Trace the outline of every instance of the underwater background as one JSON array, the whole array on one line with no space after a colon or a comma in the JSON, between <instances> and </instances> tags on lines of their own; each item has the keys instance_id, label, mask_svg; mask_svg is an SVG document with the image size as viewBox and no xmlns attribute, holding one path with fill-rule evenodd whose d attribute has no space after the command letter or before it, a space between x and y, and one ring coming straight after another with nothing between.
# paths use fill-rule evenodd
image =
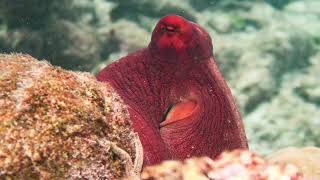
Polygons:
<instances>
[{"instance_id":1,"label":"underwater background","mask_svg":"<svg viewBox=\"0 0 320 180\"><path fill-rule=\"evenodd\" d=\"M320 12L320 0L182 0L173 1L167 0L133 0L129 1L101 0L0 0L0 53L7 53L16 52L27 53L39 59L45 59L54 64L70 70L87 71L95 73L112 61L138 49L146 47L149 43L151 32L157 21L163 16L171 13L180 15L199 24L207 30L213 39L213 49L216 60L238 103L243 119L249 142L250 149L256 151L260 154L268 154L283 147L292 146L320 146Z\"/></svg>"}]
</instances>

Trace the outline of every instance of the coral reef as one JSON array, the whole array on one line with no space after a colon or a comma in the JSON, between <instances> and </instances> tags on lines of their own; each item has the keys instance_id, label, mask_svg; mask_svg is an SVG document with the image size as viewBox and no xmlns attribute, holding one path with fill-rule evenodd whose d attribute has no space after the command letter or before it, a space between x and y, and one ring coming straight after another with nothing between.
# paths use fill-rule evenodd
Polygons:
<instances>
[{"instance_id":1,"label":"coral reef","mask_svg":"<svg viewBox=\"0 0 320 180\"><path fill-rule=\"evenodd\" d=\"M49 1L50 0L32 0L28 1L18 0L2 0L0 3L0 8L2 13L1 15L5 16L5 20L10 28L23 27L27 27L31 29L37 29L45 25L48 21L52 20L52 13L60 14L64 12L68 11L69 6L66 0Z\"/></svg>"},{"instance_id":2,"label":"coral reef","mask_svg":"<svg viewBox=\"0 0 320 180\"><path fill-rule=\"evenodd\" d=\"M30 56L18 54L8 55L0 54L0 174L0 178L35 179L116 179L126 176L134 176L140 173L142 162L142 148L137 135L133 132L127 109L120 98L109 85L100 83L90 74L67 71L51 65L44 61L38 61Z\"/></svg>"},{"instance_id":3,"label":"coral reef","mask_svg":"<svg viewBox=\"0 0 320 180\"><path fill-rule=\"evenodd\" d=\"M5 28L0 35L0 39L5 37L0 46L4 46L0 51L1 53L19 52L27 53L39 59L51 59L52 64L61 66L68 69L90 71L100 61L100 45L94 29L90 26L92 21L94 21L96 13L96 6L89 6L90 2L61 0L56 1L38 0L27 1L19 0L5 0L0 2L0 24Z\"/></svg>"},{"instance_id":4,"label":"coral reef","mask_svg":"<svg viewBox=\"0 0 320 180\"><path fill-rule=\"evenodd\" d=\"M166 161L158 165L148 167L144 169L141 175L141 179L146 180L170 179L175 180L183 180L202 179L200 180L219 179L223 180L230 179L241 179L245 180L256 179L289 179L294 180L303 179L303 175L298 170L295 166L288 164L272 164L267 162L250 151L240 150L234 150L236 151L222 153L217 159L213 160L207 157L197 158L191 158L184 161Z\"/></svg>"},{"instance_id":5,"label":"coral reef","mask_svg":"<svg viewBox=\"0 0 320 180\"><path fill-rule=\"evenodd\" d=\"M201 19L202 23L207 24L208 29L213 36L214 49L217 53L217 60L239 104L242 111L250 148L262 154L268 154L280 148L288 146L305 146L309 145L320 146L318 139L319 134L315 127L319 126L319 118L320 108L317 100L319 83L314 82L317 76L316 69L320 69L319 60L319 33L320 27L316 17L320 12L313 7L318 3L312 0L293 2L284 7L283 11L279 11L262 2L252 3L246 7L246 11L239 9L227 14L219 10L214 13L203 11L205 17L211 17L207 14L214 14L213 18ZM234 14L239 19L234 23Z\"/></svg>"}]
</instances>

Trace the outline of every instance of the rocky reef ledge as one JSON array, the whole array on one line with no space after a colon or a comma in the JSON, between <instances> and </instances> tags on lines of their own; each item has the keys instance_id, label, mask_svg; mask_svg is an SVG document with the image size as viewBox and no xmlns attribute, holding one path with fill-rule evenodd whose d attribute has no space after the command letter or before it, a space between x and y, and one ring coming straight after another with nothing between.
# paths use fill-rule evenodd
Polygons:
<instances>
[{"instance_id":1,"label":"rocky reef ledge","mask_svg":"<svg viewBox=\"0 0 320 180\"><path fill-rule=\"evenodd\" d=\"M141 172L143 154L141 145L137 135L133 131L126 106L114 91L111 86L97 82L93 76L87 73L67 71L58 67L54 67L45 61L39 61L27 55L17 54L6 55L0 53L0 179L117 179L127 176L136 176Z\"/></svg>"}]
</instances>

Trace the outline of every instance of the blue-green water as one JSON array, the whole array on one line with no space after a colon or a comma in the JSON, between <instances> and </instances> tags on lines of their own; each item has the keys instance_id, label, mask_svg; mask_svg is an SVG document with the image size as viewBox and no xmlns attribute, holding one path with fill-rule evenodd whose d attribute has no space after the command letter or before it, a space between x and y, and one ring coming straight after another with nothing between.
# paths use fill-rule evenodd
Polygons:
<instances>
[{"instance_id":1,"label":"blue-green water","mask_svg":"<svg viewBox=\"0 0 320 180\"><path fill-rule=\"evenodd\" d=\"M150 34L156 22L163 16L170 13L178 14L203 26L212 37L215 57L240 107L248 136L251 149L263 154L288 146L320 146L320 80L320 0L264 0L238 0L183 0L173 1L137 0L127 1L105 0L58 0L52 1L46 0L0 0L0 53L16 52L27 53L39 59L46 59L55 65L59 65L66 69L96 72L110 62L135 50L146 47L150 39Z\"/></svg>"}]
</instances>

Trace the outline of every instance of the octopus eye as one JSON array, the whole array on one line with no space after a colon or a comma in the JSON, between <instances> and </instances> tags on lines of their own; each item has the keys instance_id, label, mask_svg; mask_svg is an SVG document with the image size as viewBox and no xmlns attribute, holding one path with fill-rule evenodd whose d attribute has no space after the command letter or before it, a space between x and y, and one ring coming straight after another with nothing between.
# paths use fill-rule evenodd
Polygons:
<instances>
[{"instance_id":1,"label":"octopus eye","mask_svg":"<svg viewBox=\"0 0 320 180\"><path fill-rule=\"evenodd\" d=\"M189 117L193 114L196 109L197 105L197 102L193 100L185 100L176 104L169 106L168 110L165 113L164 121L162 123L161 121L160 127L161 127L177 122Z\"/></svg>"},{"instance_id":2,"label":"octopus eye","mask_svg":"<svg viewBox=\"0 0 320 180\"><path fill-rule=\"evenodd\" d=\"M176 29L178 29L172 26L166 26L166 31L171 32L176 32Z\"/></svg>"},{"instance_id":3,"label":"octopus eye","mask_svg":"<svg viewBox=\"0 0 320 180\"><path fill-rule=\"evenodd\" d=\"M178 31L178 28L174 26L170 25L163 25L161 28L162 31L165 32L169 32L173 33Z\"/></svg>"}]
</instances>

